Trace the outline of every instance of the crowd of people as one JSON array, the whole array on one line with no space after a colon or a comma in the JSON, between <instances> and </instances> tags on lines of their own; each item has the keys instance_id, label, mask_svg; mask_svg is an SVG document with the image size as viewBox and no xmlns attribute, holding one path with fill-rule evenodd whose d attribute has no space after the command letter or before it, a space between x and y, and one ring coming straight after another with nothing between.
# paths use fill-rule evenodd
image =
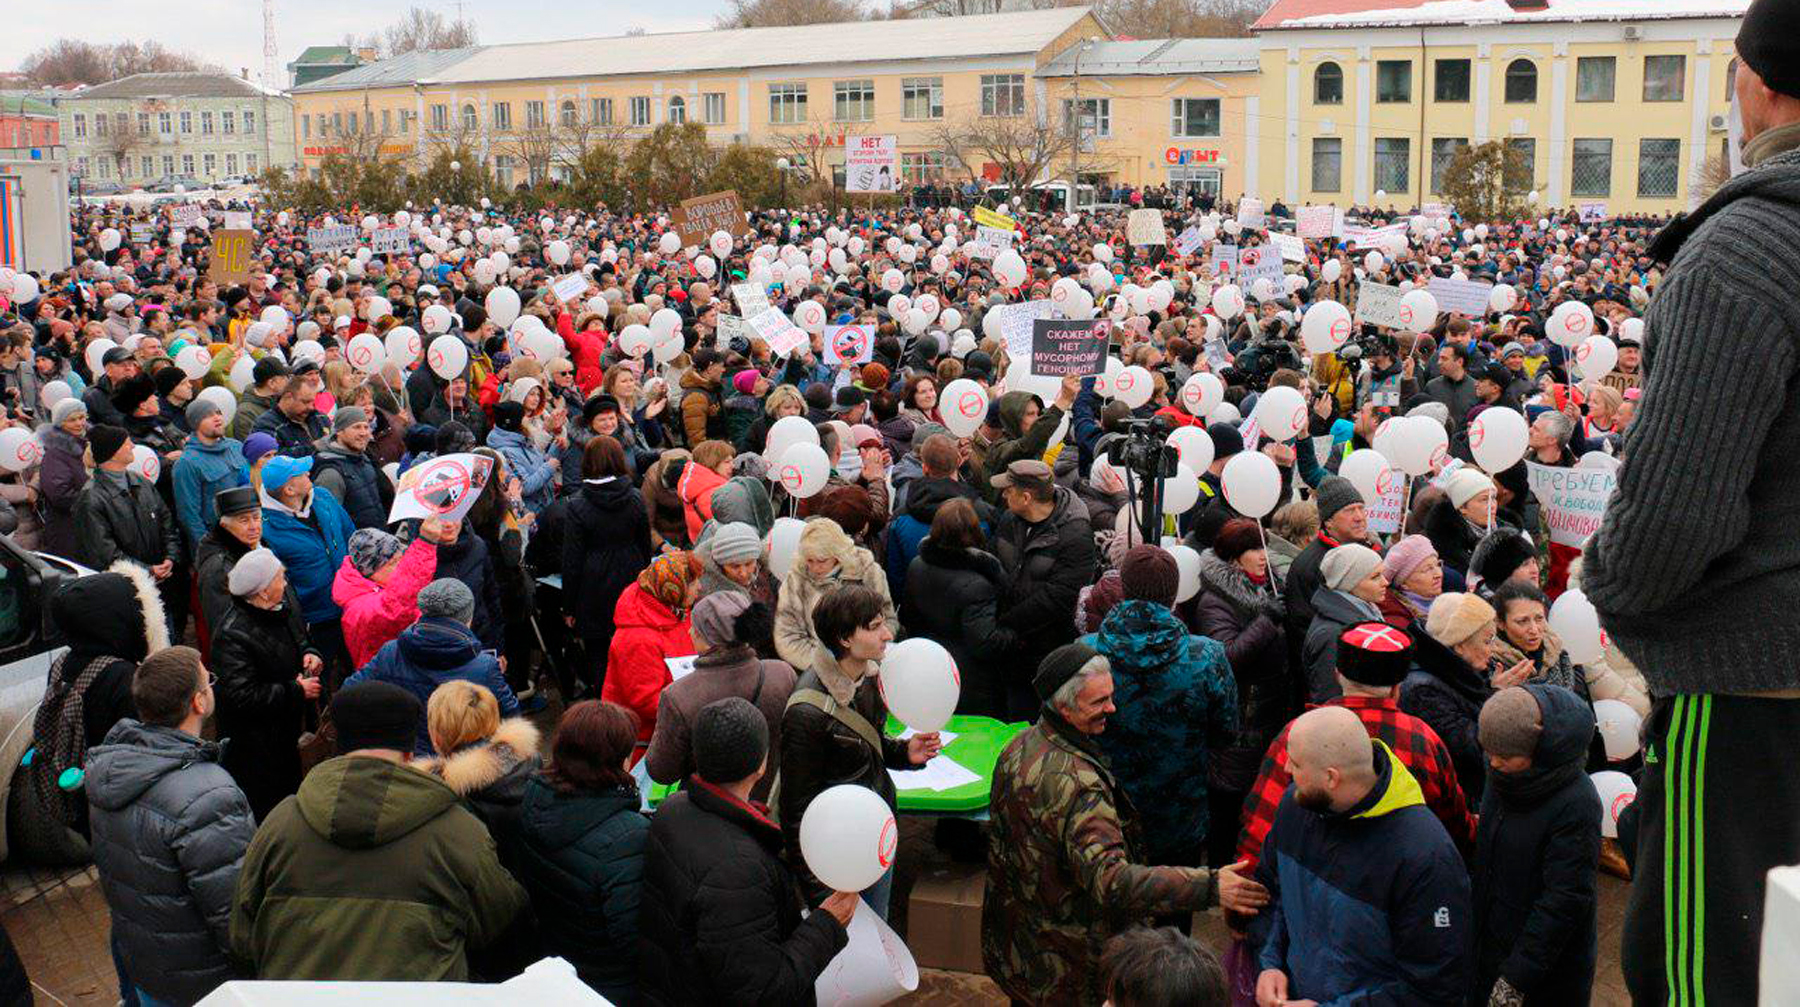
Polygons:
<instances>
[{"instance_id":1,"label":"crowd of people","mask_svg":"<svg viewBox=\"0 0 1800 1007\"><path fill-rule=\"evenodd\" d=\"M948 651L961 678L956 713L1022 725L992 768L987 823L936 832L952 855L986 859L981 958L1015 1004L1586 1003L1595 989L1599 873L1632 879L1623 968L1638 1002L1754 1002L1763 870L1800 855L1792 786L1747 771L1795 708L1781 606L1795 583L1784 540L1795 321L1777 280L1800 278L1800 86L1742 38L1737 82L1751 167L1694 213L1662 227L1561 213L1474 222L1441 207L1354 210L1330 236L1306 236L1253 201L1162 208L1163 242L1130 244L1130 211L1016 213L1015 248L980 247L959 208L751 210L744 229L688 245L667 216L576 207L531 215L443 204L340 219L410 232L405 253L310 247L325 218L256 205L257 259L244 282L212 280L207 232L116 205L79 207L71 270L0 276L1 520L17 542L93 568L45 603L70 649L56 661L17 788L34 827L16 855L94 859L112 916L112 947L126 1003L191 1004L229 978L499 980L550 954L615 1003L808 1003L858 907L887 916L895 869L861 892L835 891L807 863L799 825L815 796L848 783L898 807L894 775L940 755L939 733L895 733L880 680L894 642L924 637ZM1023 316L1111 321L1104 373L1039 375L1013 325ZM490 466L456 516L392 520L404 473L435 458L473 454ZM1370 284L1424 292L1434 277L1494 284L1485 310L1415 310L1405 325L1349 320ZM1617 479L1596 533L1570 540L1544 476L1583 470ZM1237 249L1287 250L1281 277L1239 282ZM1222 908L1231 941L1207 948L1192 938L1194 912ZM875 338L852 360L826 339L830 325L866 325ZM1792 16L1792 3L1758 0L1745 26ZM1519 450L1496 457L1507 417L1518 418ZM1757 822L1722 816L1755 793Z\"/></svg>"}]
</instances>

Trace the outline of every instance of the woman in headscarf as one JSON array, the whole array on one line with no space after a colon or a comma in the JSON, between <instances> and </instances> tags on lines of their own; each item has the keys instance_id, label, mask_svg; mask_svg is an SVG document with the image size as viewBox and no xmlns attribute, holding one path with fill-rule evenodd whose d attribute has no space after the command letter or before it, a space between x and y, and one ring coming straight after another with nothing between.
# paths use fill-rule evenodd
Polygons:
<instances>
[{"instance_id":1,"label":"woman in headscarf","mask_svg":"<svg viewBox=\"0 0 1800 1007\"><path fill-rule=\"evenodd\" d=\"M1379 605L1383 619L1416 635L1414 627L1425 620L1432 601L1443 591L1443 569L1430 540L1422 535L1411 535L1394 544L1384 557L1383 566L1389 587Z\"/></svg>"},{"instance_id":2,"label":"woman in headscarf","mask_svg":"<svg viewBox=\"0 0 1800 1007\"><path fill-rule=\"evenodd\" d=\"M699 596L700 562L690 551L671 551L653 560L621 594L614 613L614 627L601 698L632 710L639 717L638 748L633 758L640 757L654 730L660 693L673 679L667 660L694 655L695 647L691 637L689 612Z\"/></svg>"},{"instance_id":3,"label":"woman in headscarf","mask_svg":"<svg viewBox=\"0 0 1800 1007\"><path fill-rule=\"evenodd\" d=\"M811 611L825 591L846 584L856 584L874 591L881 599L883 616L890 630L898 632L898 620L883 570L867 549L855 545L841 527L829 518L810 518L801 534L796 557L780 588L777 607L775 641L778 655L802 673L823 662L834 663L830 650L815 636Z\"/></svg>"}]
</instances>

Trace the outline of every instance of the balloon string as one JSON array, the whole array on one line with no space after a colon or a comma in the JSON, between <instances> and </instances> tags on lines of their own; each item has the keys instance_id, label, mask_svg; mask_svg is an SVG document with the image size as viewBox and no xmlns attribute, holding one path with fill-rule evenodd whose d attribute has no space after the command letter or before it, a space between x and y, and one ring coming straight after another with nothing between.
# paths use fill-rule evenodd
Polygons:
<instances>
[{"instance_id":1,"label":"balloon string","mask_svg":"<svg viewBox=\"0 0 1800 1007\"><path fill-rule=\"evenodd\" d=\"M1266 534L1262 519L1257 519L1256 524L1259 534L1259 540L1266 559L1268 548ZM1278 578L1269 573L1268 580L1272 596L1278 600L1283 596L1277 582Z\"/></svg>"},{"instance_id":2,"label":"balloon string","mask_svg":"<svg viewBox=\"0 0 1800 1007\"><path fill-rule=\"evenodd\" d=\"M1407 524L1410 514L1410 499L1413 487L1414 477L1409 477L1406 481L1403 496L1403 505L1395 535L1396 540L1405 537L1407 529Z\"/></svg>"}]
</instances>

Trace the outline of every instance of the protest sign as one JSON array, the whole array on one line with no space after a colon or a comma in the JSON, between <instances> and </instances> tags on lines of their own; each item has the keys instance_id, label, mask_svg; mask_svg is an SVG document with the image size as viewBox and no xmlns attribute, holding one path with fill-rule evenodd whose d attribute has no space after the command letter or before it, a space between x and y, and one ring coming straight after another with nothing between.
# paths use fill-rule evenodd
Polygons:
<instances>
[{"instance_id":1,"label":"protest sign","mask_svg":"<svg viewBox=\"0 0 1800 1007\"><path fill-rule=\"evenodd\" d=\"M1360 225L1346 225L1342 228L1344 244L1349 247L1378 247L1395 237L1405 239L1407 223L1397 223L1378 227L1371 227Z\"/></svg>"},{"instance_id":2,"label":"protest sign","mask_svg":"<svg viewBox=\"0 0 1800 1007\"><path fill-rule=\"evenodd\" d=\"M1222 283L1236 283L1239 267L1239 249L1237 245L1220 243L1215 241L1212 246L1209 257L1212 263L1214 276Z\"/></svg>"},{"instance_id":3,"label":"protest sign","mask_svg":"<svg viewBox=\"0 0 1800 1007\"><path fill-rule=\"evenodd\" d=\"M739 197L735 190L726 190L684 200L670 218L684 246L706 247L712 233L722 230L734 236L740 236L751 232Z\"/></svg>"},{"instance_id":4,"label":"protest sign","mask_svg":"<svg viewBox=\"0 0 1800 1007\"><path fill-rule=\"evenodd\" d=\"M899 172L897 138L894 134L875 136L858 136L847 138L845 145L845 192L888 193L896 191Z\"/></svg>"},{"instance_id":5,"label":"protest sign","mask_svg":"<svg viewBox=\"0 0 1800 1007\"><path fill-rule=\"evenodd\" d=\"M1447 217L1451 214L1449 208L1444 204L1440 202L1428 202L1423 204L1420 211L1423 216L1436 218L1439 217Z\"/></svg>"},{"instance_id":6,"label":"protest sign","mask_svg":"<svg viewBox=\"0 0 1800 1007\"><path fill-rule=\"evenodd\" d=\"M970 212L972 217L978 225L1011 230L1016 230L1016 221L1011 217L986 207L976 206Z\"/></svg>"},{"instance_id":7,"label":"protest sign","mask_svg":"<svg viewBox=\"0 0 1800 1007\"><path fill-rule=\"evenodd\" d=\"M1036 319L1033 324L1030 356L1031 362L1030 373L1039 376L1086 376L1101 373L1110 338L1111 320Z\"/></svg>"},{"instance_id":8,"label":"protest sign","mask_svg":"<svg viewBox=\"0 0 1800 1007\"><path fill-rule=\"evenodd\" d=\"M1300 239L1323 239L1331 237L1336 207L1328 204L1320 206L1306 206L1298 209L1296 219L1296 233Z\"/></svg>"},{"instance_id":9,"label":"protest sign","mask_svg":"<svg viewBox=\"0 0 1800 1007\"><path fill-rule=\"evenodd\" d=\"M1131 211L1127 224L1127 240L1130 245L1162 245L1166 243L1166 232L1161 211L1153 208L1143 208Z\"/></svg>"},{"instance_id":10,"label":"protest sign","mask_svg":"<svg viewBox=\"0 0 1800 1007\"><path fill-rule=\"evenodd\" d=\"M202 216L202 209L198 204L182 203L169 206L169 220L172 227L187 228L198 225Z\"/></svg>"},{"instance_id":11,"label":"protest sign","mask_svg":"<svg viewBox=\"0 0 1800 1007\"><path fill-rule=\"evenodd\" d=\"M720 313L716 316L718 323L715 338L717 348L723 350L728 348L733 339L740 337L746 341L756 336L756 332L743 317Z\"/></svg>"},{"instance_id":12,"label":"protest sign","mask_svg":"<svg viewBox=\"0 0 1800 1007\"><path fill-rule=\"evenodd\" d=\"M744 318L754 317L770 307L766 291L761 287L752 283L736 283L731 286L732 296Z\"/></svg>"},{"instance_id":13,"label":"protest sign","mask_svg":"<svg viewBox=\"0 0 1800 1007\"><path fill-rule=\"evenodd\" d=\"M578 272L563 276L554 282L552 286L552 291L559 300L566 303L575 301L585 294L589 285L589 279L585 273Z\"/></svg>"},{"instance_id":14,"label":"protest sign","mask_svg":"<svg viewBox=\"0 0 1800 1007\"><path fill-rule=\"evenodd\" d=\"M1036 320L1050 317L1053 311L1053 301L1042 299L1018 304L1007 304L988 310L1001 312L1000 329L1010 358L1015 361L1029 361L1031 355L1033 324Z\"/></svg>"},{"instance_id":15,"label":"protest sign","mask_svg":"<svg viewBox=\"0 0 1800 1007\"><path fill-rule=\"evenodd\" d=\"M1399 530L1403 506L1406 477L1400 470L1385 466L1376 486L1378 497L1376 504L1367 510L1367 522L1369 530L1378 534L1389 534Z\"/></svg>"},{"instance_id":16,"label":"protest sign","mask_svg":"<svg viewBox=\"0 0 1800 1007\"><path fill-rule=\"evenodd\" d=\"M1253 284L1256 280L1266 278L1279 285L1284 277L1282 258L1273 246L1266 245L1241 248L1238 254L1237 282L1243 285Z\"/></svg>"},{"instance_id":17,"label":"protest sign","mask_svg":"<svg viewBox=\"0 0 1800 1007\"><path fill-rule=\"evenodd\" d=\"M352 225L336 225L332 226L308 228L307 233L308 248L316 254L333 255L346 252L355 247L357 240L357 229Z\"/></svg>"},{"instance_id":18,"label":"protest sign","mask_svg":"<svg viewBox=\"0 0 1800 1007\"><path fill-rule=\"evenodd\" d=\"M375 254L394 255L407 253L410 249L410 232L405 228L382 228L371 231L369 243L371 252Z\"/></svg>"},{"instance_id":19,"label":"protest sign","mask_svg":"<svg viewBox=\"0 0 1800 1007\"><path fill-rule=\"evenodd\" d=\"M147 244L153 240L155 229L153 224L146 222L132 222L129 226L129 240L133 245Z\"/></svg>"},{"instance_id":20,"label":"protest sign","mask_svg":"<svg viewBox=\"0 0 1800 1007\"><path fill-rule=\"evenodd\" d=\"M1607 203L1601 202L1590 202L1581 204L1578 208L1579 219L1581 223L1600 223L1607 219L1608 215Z\"/></svg>"},{"instance_id":21,"label":"protest sign","mask_svg":"<svg viewBox=\"0 0 1800 1007\"><path fill-rule=\"evenodd\" d=\"M1270 231L1268 235L1271 244L1278 249L1282 260L1291 262L1302 263L1306 260L1305 243L1301 238L1283 233Z\"/></svg>"},{"instance_id":22,"label":"protest sign","mask_svg":"<svg viewBox=\"0 0 1800 1007\"><path fill-rule=\"evenodd\" d=\"M389 522L435 517L450 523L460 522L469 513L492 473L493 460L470 452L439 456L417 464L401 475L395 489L395 499L390 511Z\"/></svg>"},{"instance_id":23,"label":"protest sign","mask_svg":"<svg viewBox=\"0 0 1800 1007\"><path fill-rule=\"evenodd\" d=\"M824 334L824 345L826 362L835 365L866 363L871 360L875 335L874 329L870 326L854 324L825 327Z\"/></svg>"},{"instance_id":24,"label":"protest sign","mask_svg":"<svg viewBox=\"0 0 1800 1007\"><path fill-rule=\"evenodd\" d=\"M1197 248L1203 243L1200 228L1195 225L1184 229L1177 238L1174 246L1177 253L1184 257L1192 255Z\"/></svg>"},{"instance_id":25,"label":"protest sign","mask_svg":"<svg viewBox=\"0 0 1800 1007\"><path fill-rule=\"evenodd\" d=\"M222 226L227 229L247 230L252 228L252 214L248 211L237 211L227 210L222 212Z\"/></svg>"},{"instance_id":26,"label":"protest sign","mask_svg":"<svg viewBox=\"0 0 1800 1007\"><path fill-rule=\"evenodd\" d=\"M1457 313L1466 317L1479 319L1489 311L1492 284L1473 280L1434 276L1426 287L1435 299L1441 311Z\"/></svg>"},{"instance_id":27,"label":"protest sign","mask_svg":"<svg viewBox=\"0 0 1800 1007\"><path fill-rule=\"evenodd\" d=\"M1359 284L1357 290L1357 303L1353 319L1359 323L1366 323L1384 327L1397 328L1403 324L1400 310L1402 295L1398 287L1365 281Z\"/></svg>"},{"instance_id":28,"label":"protest sign","mask_svg":"<svg viewBox=\"0 0 1800 1007\"><path fill-rule=\"evenodd\" d=\"M1016 232L984 225L977 225L975 238L973 242L972 257L987 259L995 258L1003 251L1013 248Z\"/></svg>"},{"instance_id":29,"label":"protest sign","mask_svg":"<svg viewBox=\"0 0 1800 1007\"><path fill-rule=\"evenodd\" d=\"M1241 200L1238 205L1236 219L1241 226L1246 229L1264 229L1266 225L1266 210L1261 200L1250 197Z\"/></svg>"},{"instance_id":30,"label":"protest sign","mask_svg":"<svg viewBox=\"0 0 1800 1007\"><path fill-rule=\"evenodd\" d=\"M778 308L770 307L746 320L758 337L763 339L775 354L785 357L808 344L807 334L793 324L791 320Z\"/></svg>"},{"instance_id":31,"label":"protest sign","mask_svg":"<svg viewBox=\"0 0 1800 1007\"><path fill-rule=\"evenodd\" d=\"M1605 468L1564 468L1547 466L1527 461L1528 485L1543 508L1551 542L1582 549L1590 535L1600 526L1608 501L1617 482L1617 471Z\"/></svg>"},{"instance_id":32,"label":"protest sign","mask_svg":"<svg viewBox=\"0 0 1800 1007\"><path fill-rule=\"evenodd\" d=\"M212 250L208 278L222 286L246 283L250 278L254 259L252 250L255 237L253 230L220 230L212 234Z\"/></svg>"}]
</instances>

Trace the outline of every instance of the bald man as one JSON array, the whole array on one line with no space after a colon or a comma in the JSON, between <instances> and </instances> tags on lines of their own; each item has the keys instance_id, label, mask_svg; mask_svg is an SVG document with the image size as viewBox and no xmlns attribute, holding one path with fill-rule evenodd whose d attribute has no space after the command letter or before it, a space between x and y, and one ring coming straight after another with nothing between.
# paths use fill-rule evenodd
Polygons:
<instances>
[{"instance_id":1,"label":"bald man","mask_svg":"<svg viewBox=\"0 0 1800 1007\"><path fill-rule=\"evenodd\" d=\"M1424 804L1419 785L1383 742L1370 738L1360 719L1348 709L1333 706L1310 710L1290 725L1287 763L1293 779L1277 810L1255 877L1268 888L1271 904L1252 923L1253 936L1262 948L1256 994L1259 1007L1314 1003L1453 1004L1464 1000L1470 980L1470 886L1463 862L1442 825Z\"/></svg>"}]
</instances>

